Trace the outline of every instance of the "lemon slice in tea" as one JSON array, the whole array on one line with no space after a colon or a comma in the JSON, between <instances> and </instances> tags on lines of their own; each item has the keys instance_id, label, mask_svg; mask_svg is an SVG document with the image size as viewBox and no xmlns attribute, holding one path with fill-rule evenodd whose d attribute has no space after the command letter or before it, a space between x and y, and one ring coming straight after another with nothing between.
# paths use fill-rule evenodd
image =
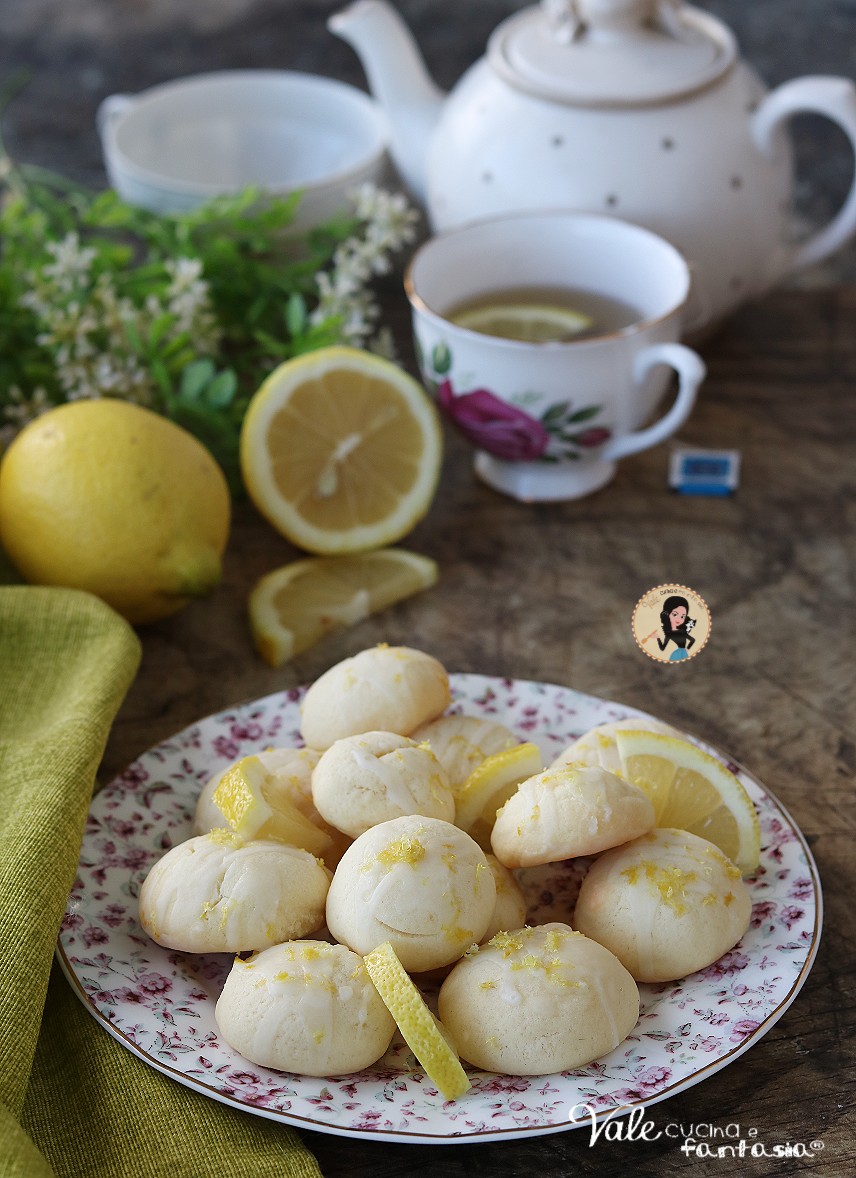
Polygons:
<instances>
[{"instance_id":1,"label":"lemon slice in tea","mask_svg":"<svg viewBox=\"0 0 856 1178\"><path fill-rule=\"evenodd\" d=\"M591 328L592 318L570 308L547 304L510 302L493 305L484 305L461 311L452 317L452 321L458 326L484 334L522 342L542 342L570 340Z\"/></svg>"}]
</instances>

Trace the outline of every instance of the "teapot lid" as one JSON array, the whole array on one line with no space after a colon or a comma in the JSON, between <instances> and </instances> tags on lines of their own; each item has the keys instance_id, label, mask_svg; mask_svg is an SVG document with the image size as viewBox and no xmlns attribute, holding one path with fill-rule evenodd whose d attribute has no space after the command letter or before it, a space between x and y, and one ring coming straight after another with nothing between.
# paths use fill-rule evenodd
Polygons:
<instances>
[{"instance_id":1,"label":"teapot lid","mask_svg":"<svg viewBox=\"0 0 856 1178\"><path fill-rule=\"evenodd\" d=\"M633 106L664 102L707 86L726 72L737 58L735 38L722 22L678 0L542 0L540 6L530 7L504 21L493 33L488 44L488 60L500 75L512 85L531 94L554 101L593 106Z\"/></svg>"}]
</instances>

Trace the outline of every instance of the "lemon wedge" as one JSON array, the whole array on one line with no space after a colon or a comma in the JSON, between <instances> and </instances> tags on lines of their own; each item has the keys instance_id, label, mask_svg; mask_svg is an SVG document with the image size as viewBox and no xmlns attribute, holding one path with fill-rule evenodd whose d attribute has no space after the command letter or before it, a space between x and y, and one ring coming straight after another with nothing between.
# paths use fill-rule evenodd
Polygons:
<instances>
[{"instance_id":1,"label":"lemon wedge","mask_svg":"<svg viewBox=\"0 0 856 1178\"><path fill-rule=\"evenodd\" d=\"M212 801L224 816L232 831L248 841L254 839L272 839L298 847L320 857L333 843L331 836L317 827L286 798L267 788L271 777L258 755L250 755L239 760L224 773L212 795Z\"/></svg>"},{"instance_id":2,"label":"lemon wedge","mask_svg":"<svg viewBox=\"0 0 856 1178\"><path fill-rule=\"evenodd\" d=\"M471 1085L447 1034L427 1006L422 996L402 965L390 943L385 942L365 957L364 962L371 979L380 996L395 1020L407 1044L429 1077L446 1100L455 1100L467 1092Z\"/></svg>"},{"instance_id":3,"label":"lemon wedge","mask_svg":"<svg viewBox=\"0 0 856 1178\"><path fill-rule=\"evenodd\" d=\"M368 616L436 583L438 575L437 564L429 558L401 549L392 548L348 556L316 557L289 563L262 577L251 591L248 608L253 639L260 656L272 666L278 666L309 647L334 628L352 625Z\"/></svg>"},{"instance_id":4,"label":"lemon wedge","mask_svg":"<svg viewBox=\"0 0 856 1178\"><path fill-rule=\"evenodd\" d=\"M614 734L621 761L621 774L645 792L654 804L657 827L686 830L713 843L746 875L751 875L758 867L760 856L760 830L755 808L742 783L719 761L690 742L652 731L616 730Z\"/></svg>"},{"instance_id":5,"label":"lemon wedge","mask_svg":"<svg viewBox=\"0 0 856 1178\"><path fill-rule=\"evenodd\" d=\"M523 342L542 342L570 340L592 327L592 318L572 309L549 304L521 303L509 303L481 306L465 310L453 316L452 320L457 326L488 335Z\"/></svg>"},{"instance_id":6,"label":"lemon wedge","mask_svg":"<svg viewBox=\"0 0 856 1178\"><path fill-rule=\"evenodd\" d=\"M488 756L471 774L456 793L456 807L455 824L481 844L487 838L486 850L490 850L489 836L495 820L497 811L516 791L521 782L542 770L541 750L533 743L525 742Z\"/></svg>"},{"instance_id":7,"label":"lemon wedge","mask_svg":"<svg viewBox=\"0 0 856 1178\"><path fill-rule=\"evenodd\" d=\"M313 554L328 555L366 551L397 542L427 513L436 490L442 457L442 436L435 409L419 384L398 366L385 359L353 348L328 347L294 358L277 367L252 398L242 425L240 452L242 474L250 499L271 524L294 544Z\"/></svg>"}]
</instances>

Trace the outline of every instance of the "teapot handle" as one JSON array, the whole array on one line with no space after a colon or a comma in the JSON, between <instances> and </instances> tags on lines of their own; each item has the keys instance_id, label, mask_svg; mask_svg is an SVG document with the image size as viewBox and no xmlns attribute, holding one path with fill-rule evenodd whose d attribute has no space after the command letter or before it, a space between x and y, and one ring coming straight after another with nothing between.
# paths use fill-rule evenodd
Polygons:
<instances>
[{"instance_id":1,"label":"teapot handle","mask_svg":"<svg viewBox=\"0 0 856 1178\"><path fill-rule=\"evenodd\" d=\"M782 124L796 113L816 113L827 117L842 129L856 154L856 86L847 78L831 76L806 76L783 84L765 96L751 120L752 136L759 149L769 157L774 153ZM790 259L788 271L793 272L822 260L844 245L856 229L856 170L853 182L845 202L830 222L798 247Z\"/></svg>"}]
</instances>

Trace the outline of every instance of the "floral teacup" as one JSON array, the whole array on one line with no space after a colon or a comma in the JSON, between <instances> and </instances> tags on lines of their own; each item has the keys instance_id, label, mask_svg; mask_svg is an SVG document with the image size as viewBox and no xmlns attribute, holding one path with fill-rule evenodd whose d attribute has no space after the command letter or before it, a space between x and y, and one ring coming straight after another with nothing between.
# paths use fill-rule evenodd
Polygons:
<instances>
[{"instance_id":1,"label":"floral teacup","mask_svg":"<svg viewBox=\"0 0 856 1178\"><path fill-rule=\"evenodd\" d=\"M476 447L475 470L486 483L507 494L525 501L573 499L594 492L613 478L617 460L660 443L677 431L689 416L706 369L697 354L678 342L690 283L689 268L677 250L654 233L613 217L570 212L519 214L475 223L433 237L420 247L409 264L404 284L411 303L415 346L422 379L449 418ZM482 333L450 320L453 309L510 288L520 290L570 288L601 300L615 300L634 309L629 323L562 341L530 342ZM650 424L674 370L678 377L677 395L666 413Z\"/></svg>"}]
</instances>

